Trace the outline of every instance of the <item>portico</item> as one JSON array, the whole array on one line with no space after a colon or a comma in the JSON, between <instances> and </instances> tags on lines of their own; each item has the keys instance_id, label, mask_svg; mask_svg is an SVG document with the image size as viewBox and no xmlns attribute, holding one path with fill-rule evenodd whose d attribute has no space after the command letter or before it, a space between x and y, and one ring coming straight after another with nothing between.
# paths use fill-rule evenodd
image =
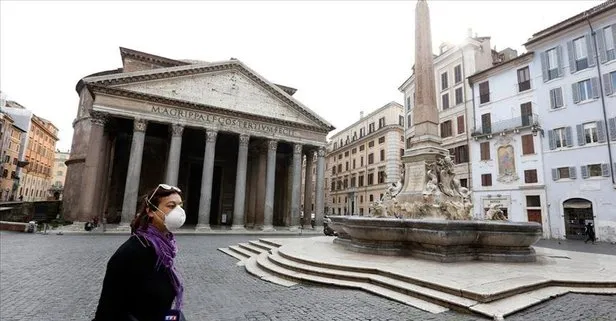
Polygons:
<instances>
[{"instance_id":1,"label":"portico","mask_svg":"<svg viewBox=\"0 0 616 321\"><path fill-rule=\"evenodd\" d=\"M73 148L69 159L64 201L65 218L75 221L84 221L105 215L108 221L127 227L135 215L141 196L160 182L178 186L183 192L188 224L199 230L226 227L234 229L250 228L268 230L283 227L293 227L299 225L301 173L303 154L317 154L317 181L314 187L307 184L306 195L315 193L315 211L318 221L322 223L323 211L324 150L326 135L333 127L293 98L294 89L272 84L235 59L220 63L188 63L121 48L124 67L121 72L97 74L82 79L77 88L81 98L78 114L74 124ZM150 68L142 66L147 62Z\"/></svg>"}]
</instances>

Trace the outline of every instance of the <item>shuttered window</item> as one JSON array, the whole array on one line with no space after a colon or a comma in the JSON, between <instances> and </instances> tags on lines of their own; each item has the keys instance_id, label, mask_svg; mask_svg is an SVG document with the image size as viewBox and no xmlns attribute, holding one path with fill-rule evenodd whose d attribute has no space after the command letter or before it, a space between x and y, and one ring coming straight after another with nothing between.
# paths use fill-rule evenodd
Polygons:
<instances>
[{"instance_id":1,"label":"shuttered window","mask_svg":"<svg viewBox=\"0 0 616 321\"><path fill-rule=\"evenodd\" d=\"M551 109L555 109L563 107L563 98L562 89L563 88L559 87L557 88L551 89L549 93L550 97L550 105Z\"/></svg>"},{"instance_id":2,"label":"shuttered window","mask_svg":"<svg viewBox=\"0 0 616 321\"><path fill-rule=\"evenodd\" d=\"M486 103L490 101L490 94L489 83L487 80L486 82L480 83L479 86L480 102L481 104Z\"/></svg>"},{"instance_id":3,"label":"shuttered window","mask_svg":"<svg viewBox=\"0 0 616 321\"><path fill-rule=\"evenodd\" d=\"M452 136L452 122L449 120L444 122L440 124L441 130L441 137L444 138Z\"/></svg>"},{"instance_id":4,"label":"shuttered window","mask_svg":"<svg viewBox=\"0 0 616 321\"><path fill-rule=\"evenodd\" d=\"M522 138L522 149L523 155L533 154L535 153L534 148L534 140L532 134L527 134L529 135L523 135Z\"/></svg>"},{"instance_id":5,"label":"shuttered window","mask_svg":"<svg viewBox=\"0 0 616 321\"><path fill-rule=\"evenodd\" d=\"M480 144L480 159L483 160L490 160L490 147L489 142L483 142L481 143Z\"/></svg>"},{"instance_id":6,"label":"shuttered window","mask_svg":"<svg viewBox=\"0 0 616 321\"><path fill-rule=\"evenodd\" d=\"M491 174L482 174L481 176L481 180L482 186L492 186L492 178Z\"/></svg>"},{"instance_id":7,"label":"shuttered window","mask_svg":"<svg viewBox=\"0 0 616 321\"><path fill-rule=\"evenodd\" d=\"M563 76L563 71L562 50L560 46L558 46L540 53L540 57L542 68L542 77L544 82Z\"/></svg>"},{"instance_id":8,"label":"shuttered window","mask_svg":"<svg viewBox=\"0 0 616 321\"><path fill-rule=\"evenodd\" d=\"M536 183L538 182L537 173L536 169L532 169L530 170L526 170L524 171L524 175L525 183Z\"/></svg>"},{"instance_id":9,"label":"shuttered window","mask_svg":"<svg viewBox=\"0 0 616 321\"><path fill-rule=\"evenodd\" d=\"M463 115L457 117L457 133L460 134L464 133L465 132L465 128L464 117Z\"/></svg>"}]
</instances>

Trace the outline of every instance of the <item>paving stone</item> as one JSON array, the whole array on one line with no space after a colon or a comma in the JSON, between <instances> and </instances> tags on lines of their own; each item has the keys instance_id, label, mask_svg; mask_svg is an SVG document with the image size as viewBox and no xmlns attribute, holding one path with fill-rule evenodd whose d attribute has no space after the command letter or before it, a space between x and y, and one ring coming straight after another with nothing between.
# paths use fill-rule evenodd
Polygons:
<instances>
[{"instance_id":1,"label":"paving stone","mask_svg":"<svg viewBox=\"0 0 616 321\"><path fill-rule=\"evenodd\" d=\"M281 320L287 321L302 320L334 320L339 321L362 320L446 320L456 321L487 320L483 318L450 311L439 314L433 314L358 290L300 284L288 288L263 281L248 274L243 266L236 266L237 260L217 250L218 248L258 239L254 236L222 235L197 236L181 235L177 237L180 250L177 263L186 282L185 312L190 320L242 321ZM56 320L91 320L97 305L107 261L120 244L126 240L126 235L40 235L6 232L0 232L0 320L12 321L23 320L41 321ZM616 296L569 294L517 313L506 319L523 321L542 320L616 320Z\"/></svg>"}]
</instances>

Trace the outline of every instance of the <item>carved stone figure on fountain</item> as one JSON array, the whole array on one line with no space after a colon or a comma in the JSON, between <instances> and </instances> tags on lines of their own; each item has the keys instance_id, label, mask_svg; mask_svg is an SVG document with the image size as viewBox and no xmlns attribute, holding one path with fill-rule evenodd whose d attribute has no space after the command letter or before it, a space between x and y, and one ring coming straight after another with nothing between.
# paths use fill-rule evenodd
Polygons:
<instances>
[{"instance_id":1,"label":"carved stone figure on fountain","mask_svg":"<svg viewBox=\"0 0 616 321\"><path fill-rule=\"evenodd\" d=\"M487 212L486 213L486 219L489 220L502 220L506 221L508 220L505 216L498 203L493 203L495 204L491 204Z\"/></svg>"}]
</instances>

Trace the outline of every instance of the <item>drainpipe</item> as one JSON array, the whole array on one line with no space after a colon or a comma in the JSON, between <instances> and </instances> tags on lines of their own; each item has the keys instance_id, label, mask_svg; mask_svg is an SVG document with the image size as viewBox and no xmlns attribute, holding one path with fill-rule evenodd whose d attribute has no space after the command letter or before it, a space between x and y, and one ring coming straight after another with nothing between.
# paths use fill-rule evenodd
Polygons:
<instances>
[{"instance_id":1,"label":"drainpipe","mask_svg":"<svg viewBox=\"0 0 616 321\"><path fill-rule=\"evenodd\" d=\"M598 49L596 39L596 35L589 18L586 14L586 19L590 28L595 51L595 59L597 68L599 83L599 88L602 105L603 115L606 131L606 137L609 159L609 163L613 188L616 188L616 182L614 170L612 168L613 160L611 146L609 129L607 115L606 110L604 93L602 81L602 76L600 67L601 63L599 59L598 53Z\"/></svg>"},{"instance_id":2,"label":"drainpipe","mask_svg":"<svg viewBox=\"0 0 616 321\"><path fill-rule=\"evenodd\" d=\"M464 112L465 110L464 117L466 120L466 131L467 153L467 163L468 179L467 183L468 185L469 190L472 185L472 178L470 158L470 130L468 124L469 123L467 118L468 112L467 108L466 91L465 85L463 85L463 92ZM463 47L461 47L460 50L462 58L462 63L461 67L462 71L462 79L465 79L465 73L464 54Z\"/></svg>"}]
</instances>

